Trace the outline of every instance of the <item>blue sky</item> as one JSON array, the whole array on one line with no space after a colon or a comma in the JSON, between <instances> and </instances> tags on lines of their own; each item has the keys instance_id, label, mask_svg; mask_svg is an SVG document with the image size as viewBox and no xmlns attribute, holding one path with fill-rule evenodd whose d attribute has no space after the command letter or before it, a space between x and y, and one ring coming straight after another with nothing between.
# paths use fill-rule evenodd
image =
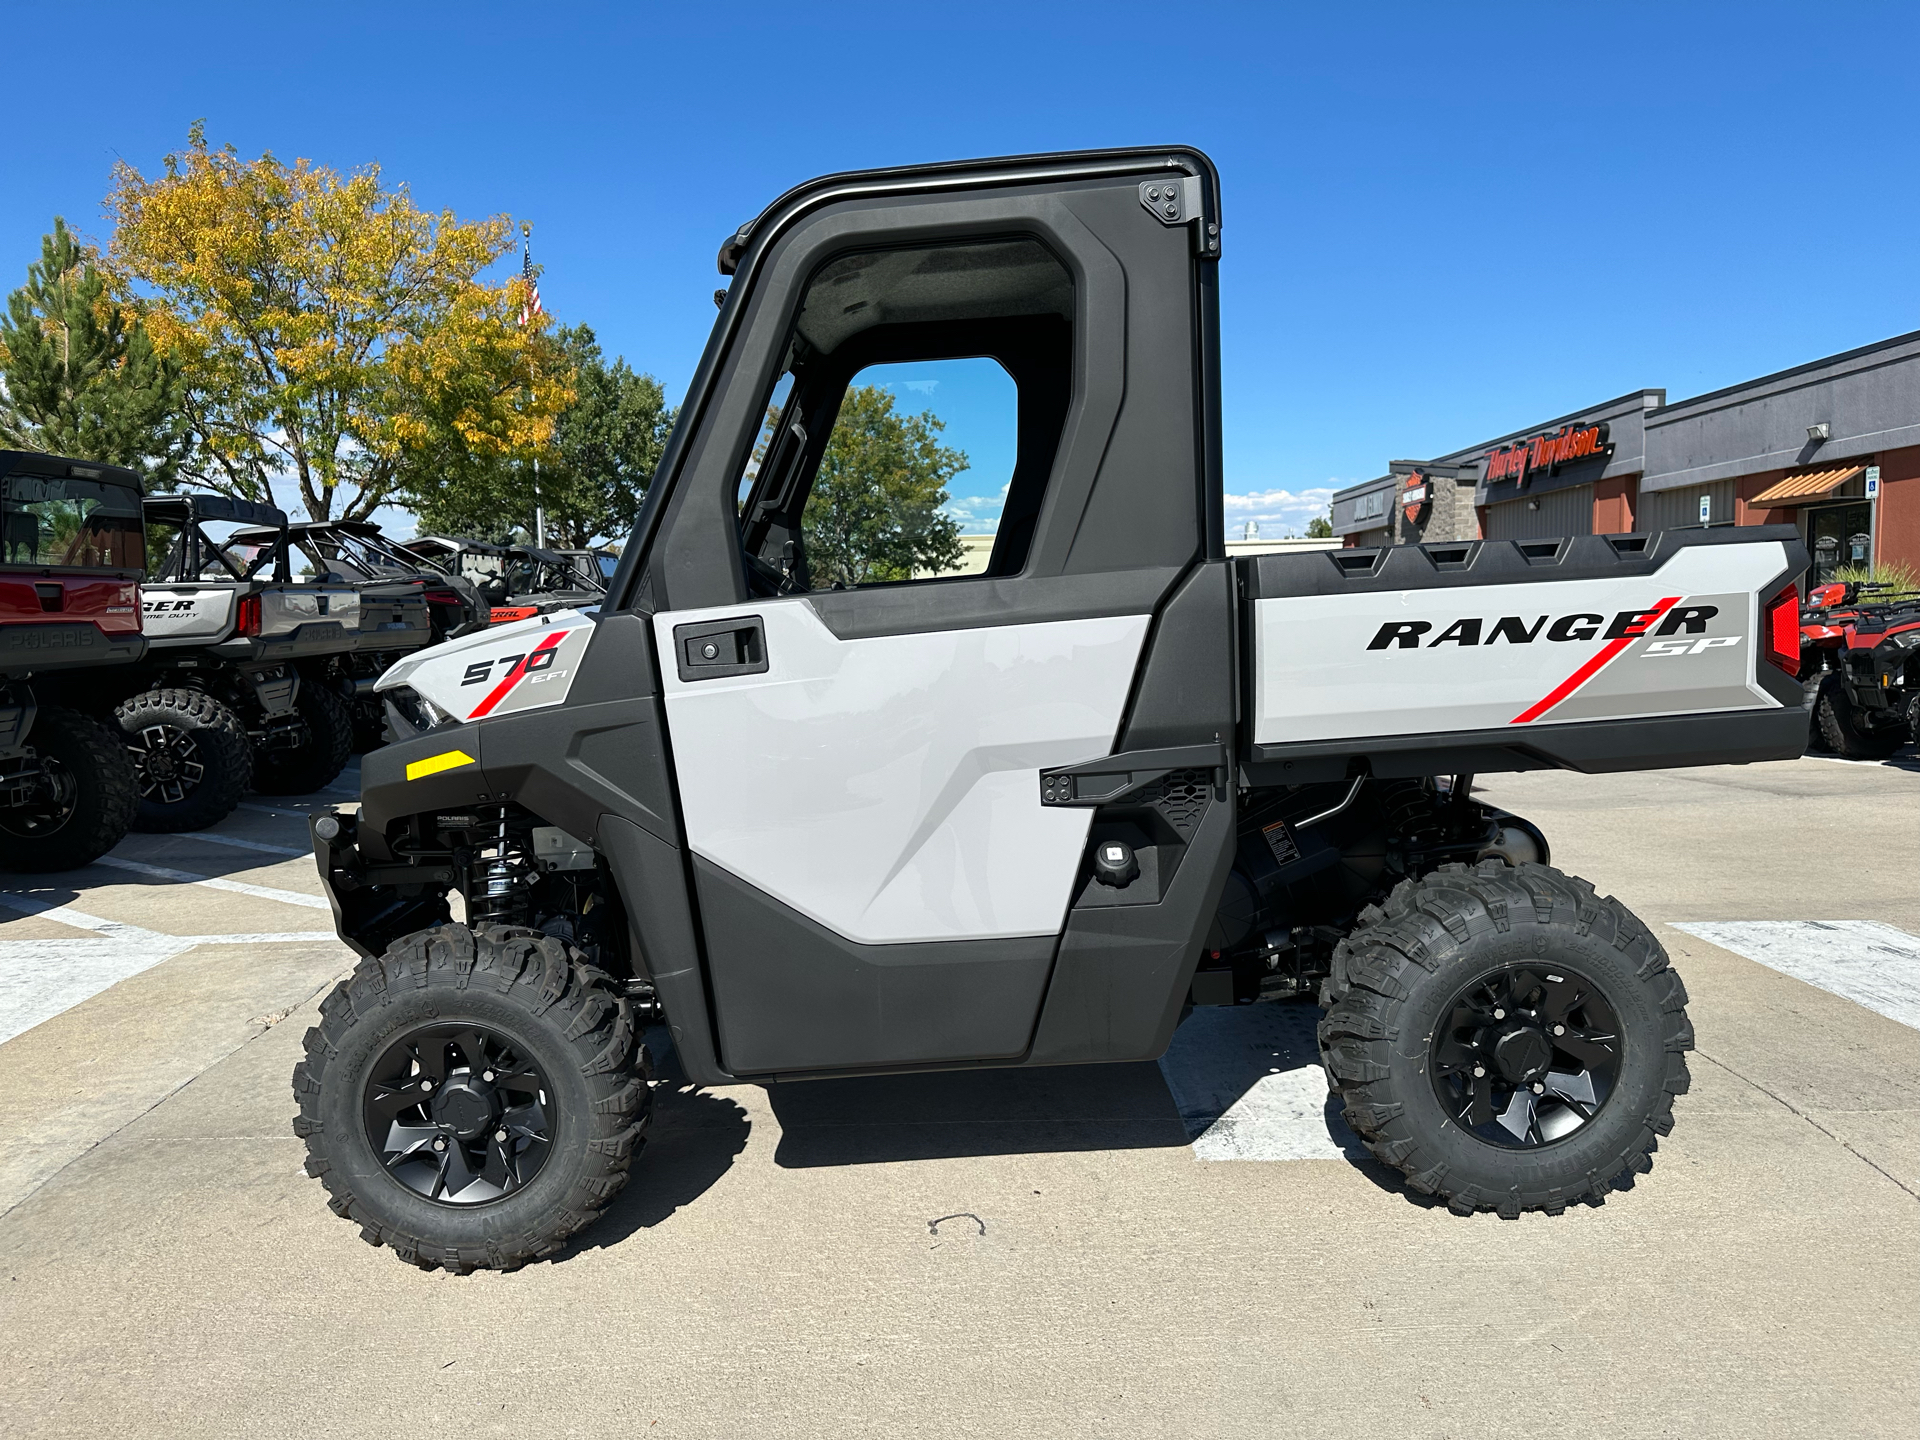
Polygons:
<instances>
[{"instance_id":1,"label":"blue sky","mask_svg":"<svg viewBox=\"0 0 1920 1440\"><path fill-rule=\"evenodd\" d=\"M327 8L99 3L10 14L10 52L63 77L14 111L0 161L0 286L18 285L54 212L94 235L114 159L151 171L201 115L214 142L350 167L374 160L426 205L531 219L547 305L680 393L713 320L714 253L723 236L792 182L829 170L1014 151L1177 141L1209 150L1224 173L1223 364L1230 525L1258 515L1268 534L1302 525L1334 487L1646 385L1678 398L1920 327L1919 10L1897 5L1325 6L975 5L908 12L895 5L671 7L334 4Z\"/></svg>"}]
</instances>

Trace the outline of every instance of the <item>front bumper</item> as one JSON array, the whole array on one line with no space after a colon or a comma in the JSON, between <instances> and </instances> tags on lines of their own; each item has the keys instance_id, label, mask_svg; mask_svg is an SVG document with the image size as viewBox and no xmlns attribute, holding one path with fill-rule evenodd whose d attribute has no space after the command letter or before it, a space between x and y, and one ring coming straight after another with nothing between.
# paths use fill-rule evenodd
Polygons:
<instances>
[{"instance_id":1,"label":"front bumper","mask_svg":"<svg viewBox=\"0 0 1920 1440\"><path fill-rule=\"evenodd\" d=\"M358 818L329 809L310 819L310 834L320 880L334 916L336 934L360 955L371 958L385 952L395 941L421 930L449 923L451 915L446 893L456 878L451 863L369 865L358 846Z\"/></svg>"}]
</instances>

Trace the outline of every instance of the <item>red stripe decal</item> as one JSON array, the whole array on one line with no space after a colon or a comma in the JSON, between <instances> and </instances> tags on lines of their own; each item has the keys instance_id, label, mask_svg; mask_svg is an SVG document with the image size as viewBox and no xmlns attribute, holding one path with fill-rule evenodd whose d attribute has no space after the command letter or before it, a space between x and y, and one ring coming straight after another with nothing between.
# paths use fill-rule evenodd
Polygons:
<instances>
[{"instance_id":1,"label":"red stripe decal","mask_svg":"<svg viewBox=\"0 0 1920 1440\"><path fill-rule=\"evenodd\" d=\"M1658 601L1651 611L1640 612L1645 618L1629 633L1611 641L1547 695L1512 720L1511 724L1529 723L1552 709L1576 691L1621 653L1633 640L1644 637L1650 627L1683 597L1667 597Z\"/></svg>"},{"instance_id":2,"label":"red stripe decal","mask_svg":"<svg viewBox=\"0 0 1920 1440\"><path fill-rule=\"evenodd\" d=\"M570 631L563 630L547 636L531 651L519 659L506 675L469 715L469 719L483 718L491 712L515 687L527 672L527 668L534 656L558 646Z\"/></svg>"}]
</instances>

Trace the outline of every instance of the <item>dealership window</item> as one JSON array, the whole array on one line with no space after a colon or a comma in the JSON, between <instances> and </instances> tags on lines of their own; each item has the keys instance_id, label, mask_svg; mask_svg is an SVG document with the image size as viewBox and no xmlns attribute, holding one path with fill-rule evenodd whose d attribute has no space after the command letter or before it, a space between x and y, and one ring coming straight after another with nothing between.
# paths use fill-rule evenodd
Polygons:
<instances>
[{"instance_id":1,"label":"dealership window","mask_svg":"<svg viewBox=\"0 0 1920 1440\"><path fill-rule=\"evenodd\" d=\"M1857 501L1845 504L1818 507L1806 511L1806 534L1813 562L1811 585L1831 582L1839 571L1871 568L1871 538L1872 512L1869 502Z\"/></svg>"}]
</instances>

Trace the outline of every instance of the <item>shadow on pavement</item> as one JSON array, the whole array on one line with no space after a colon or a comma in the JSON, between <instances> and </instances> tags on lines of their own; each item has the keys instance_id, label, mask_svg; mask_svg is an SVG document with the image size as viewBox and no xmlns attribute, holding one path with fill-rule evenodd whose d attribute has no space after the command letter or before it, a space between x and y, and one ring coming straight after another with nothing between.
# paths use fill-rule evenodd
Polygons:
<instances>
[{"instance_id":1,"label":"shadow on pavement","mask_svg":"<svg viewBox=\"0 0 1920 1440\"><path fill-rule=\"evenodd\" d=\"M774 1158L781 1167L797 1168L1030 1153L1179 1147L1188 1139L1156 1064L1146 1063L946 1072L774 1084L767 1091L782 1133Z\"/></svg>"},{"instance_id":2,"label":"shadow on pavement","mask_svg":"<svg viewBox=\"0 0 1920 1440\"><path fill-rule=\"evenodd\" d=\"M752 1126L743 1107L724 1095L696 1090L688 1085L672 1051L665 1027L651 1027L644 1038L656 1057L653 1117L644 1151L635 1161L628 1184L581 1241L555 1259L558 1264L583 1251L609 1247L663 1221L704 1194L728 1171L745 1146Z\"/></svg>"}]
</instances>

